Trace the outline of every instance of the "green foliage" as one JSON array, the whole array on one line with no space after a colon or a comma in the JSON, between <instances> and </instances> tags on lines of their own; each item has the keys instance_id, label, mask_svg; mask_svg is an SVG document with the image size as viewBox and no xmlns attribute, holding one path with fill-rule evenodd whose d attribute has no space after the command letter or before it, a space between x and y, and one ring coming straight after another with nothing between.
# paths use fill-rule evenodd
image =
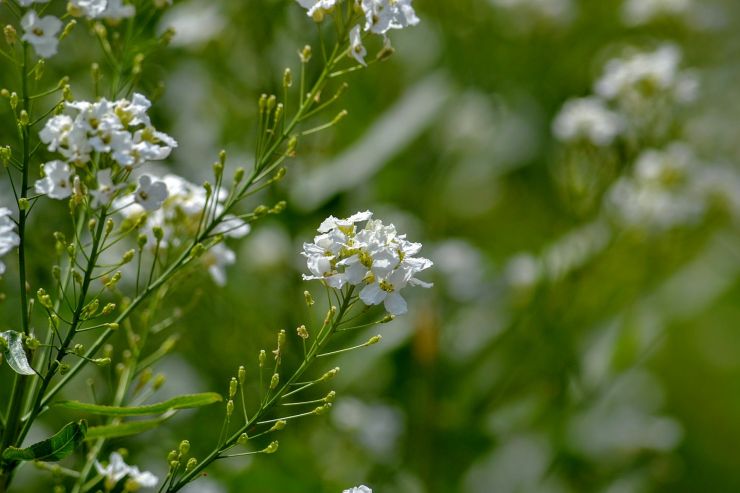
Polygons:
<instances>
[{"instance_id":1,"label":"green foliage","mask_svg":"<svg viewBox=\"0 0 740 493\"><path fill-rule=\"evenodd\" d=\"M69 455L84 441L88 428L87 422L83 419L78 422L72 422L67 424L58 432L50 438L34 444L26 448L21 449L13 447L8 447L3 451L2 458L8 461L31 461L35 460L49 462L56 462L61 460Z\"/></svg>"},{"instance_id":2,"label":"green foliage","mask_svg":"<svg viewBox=\"0 0 740 493\"><path fill-rule=\"evenodd\" d=\"M58 407L97 415L110 416L136 416L160 414L179 409L187 409L201 407L223 401L222 395L212 392L206 393L183 395L158 403L139 406L111 406L92 404L75 401L61 401L54 404L54 407Z\"/></svg>"}]
</instances>

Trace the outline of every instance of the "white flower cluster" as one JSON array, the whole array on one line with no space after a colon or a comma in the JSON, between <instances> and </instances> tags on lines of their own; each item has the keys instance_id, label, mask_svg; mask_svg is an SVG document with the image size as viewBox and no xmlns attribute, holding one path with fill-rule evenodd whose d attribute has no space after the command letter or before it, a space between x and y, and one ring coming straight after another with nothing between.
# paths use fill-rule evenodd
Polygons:
<instances>
[{"instance_id":1,"label":"white flower cluster","mask_svg":"<svg viewBox=\"0 0 740 493\"><path fill-rule=\"evenodd\" d=\"M652 122L650 116L658 113L654 105L666 100L671 103L684 104L693 101L697 96L698 82L694 75L680 69L681 52L675 45L665 44L651 52L638 52L624 58L616 58L607 62L603 75L594 85L595 95L566 101L551 125L553 133L558 140L569 143L589 142L600 147L609 146L620 136L626 133L633 127L639 127L643 121Z\"/></svg>"},{"instance_id":2,"label":"white flower cluster","mask_svg":"<svg viewBox=\"0 0 740 493\"><path fill-rule=\"evenodd\" d=\"M383 36L385 47L390 47L390 42L387 33L394 29L401 29L419 24L419 20L411 4L413 0L356 0L355 5L360 8L365 18L364 26L356 25L350 31L350 53L361 65L366 65L365 58L367 52L362 42L362 30ZM335 7L341 0L297 0L300 5L307 9L307 15L319 21L327 14L332 12Z\"/></svg>"},{"instance_id":3,"label":"white flower cluster","mask_svg":"<svg viewBox=\"0 0 740 493\"><path fill-rule=\"evenodd\" d=\"M696 223L703 217L712 200L722 195L727 194L724 198L729 203L738 192L738 188L723 187L719 184L739 183L737 176L716 173L720 168L699 162L689 147L681 143L674 143L664 150L646 150L638 158L631 176L619 179L612 187L607 196L607 206L614 212L618 219L630 226L645 226L659 231L667 230L680 225Z\"/></svg>"},{"instance_id":4,"label":"white flower cluster","mask_svg":"<svg viewBox=\"0 0 740 493\"><path fill-rule=\"evenodd\" d=\"M399 292L408 285L428 288L433 286L416 278L416 274L432 266L432 262L426 258L414 257L422 248L421 244L407 241L405 235L399 235L393 225L385 225L379 220L372 220L372 212L357 212L345 220L330 216L318 228L319 235L315 237L313 243L304 243L302 253L307 259L307 266L312 275L303 275L304 280L322 280L330 287L340 289L347 285L361 287L359 297L367 306L383 304L386 310L395 316L407 312L407 304ZM366 222L364 228L358 230L357 223Z\"/></svg>"},{"instance_id":5,"label":"white flower cluster","mask_svg":"<svg viewBox=\"0 0 740 493\"><path fill-rule=\"evenodd\" d=\"M145 96L136 93L131 100L123 99L112 102L105 99L92 103L85 101L66 103L66 112L49 119L39 135L42 142L47 145L49 151L57 152L64 157L64 161L56 160L44 164L44 177L35 183L36 192L55 199L65 199L73 193L75 170L90 163L94 154L109 156L112 163L127 171L137 168L147 162L166 159L177 143L172 137L154 128L147 114L151 104ZM106 168L97 173L98 188L90 192L93 206L107 205L123 186L114 184L114 169ZM150 210L157 200L162 202L162 186L140 181L140 203Z\"/></svg>"},{"instance_id":6,"label":"white flower cluster","mask_svg":"<svg viewBox=\"0 0 740 493\"><path fill-rule=\"evenodd\" d=\"M161 230L162 238L159 242L160 249L170 245L179 246L182 237L192 238L201 220L207 201L207 195L204 188L191 183L179 176L169 174L160 179L147 175L140 175L138 188L132 195L120 197L114 202L114 206L126 217L134 220L146 214L143 231L148 237L148 244L153 247L158 244L154 233L155 229ZM236 254L221 242L208 249L203 258L211 276L218 285L224 285L226 281L225 267L235 262ZM212 233L234 238L241 238L249 233L251 227L238 217L227 215ZM223 211L222 203L226 198L226 192L219 193L215 207L215 214L220 215Z\"/></svg>"},{"instance_id":7,"label":"white flower cluster","mask_svg":"<svg viewBox=\"0 0 740 493\"><path fill-rule=\"evenodd\" d=\"M135 16L135 7L130 4L124 4L123 0L70 0L68 9L73 16L80 17L84 16L90 19L105 19L113 21Z\"/></svg>"},{"instance_id":8,"label":"white flower cluster","mask_svg":"<svg viewBox=\"0 0 740 493\"><path fill-rule=\"evenodd\" d=\"M28 10L21 19L21 26L24 31L22 39L32 45L39 57L50 58L57 53L59 40L58 36L62 28L62 20L52 15L40 17L36 11ZM124 18L133 17L135 13L135 7L129 4L125 4L123 0L70 0L68 7L69 13L76 17L86 17L90 19L104 19L115 22ZM21 7L29 7L35 3L48 3L50 0L17 0Z\"/></svg>"},{"instance_id":9,"label":"white flower cluster","mask_svg":"<svg viewBox=\"0 0 740 493\"><path fill-rule=\"evenodd\" d=\"M627 0L623 6L622 14L623 18L628 25L641 25L646 24L656 19L668 17L684 17L691 13L693 9L693 0Z\"/></svg>"},{"instance_id":10,"label":"white flower cluster","mask_svg":"<svg viewBox=\"0 0 740 493\"><path fill-rule=\"evenodd\" d=\"M625 127L625 122L622 116L608 108L603 100L595 97L586 97L567 101L553 122L553 133L560 140L565 142L588 141L598 146L609 146L622 133Z\"/></svg>"},{"instance_id":11,"label":"white flower cluster","mask_svg":"<svg viewBox=\"0 0 740 493\"><path fill-rule=\"evenodd\" d=\"M342 493L372 493L372 489L364 485L360 485L360 486L344 490Z\"/></svg>"},{"instance_id":12,"label":"white flower cluster","mask_svg":"<svg viewBox=\"0 0 740 493\"><path fill-rule=\"evenodd\" d=\"M0 210L0 257L1 257L20 244L20 239L15 230L15 224L12 219L10 209L3 207ZM0 259L0 275L4 274L6 266Z\"/></svg>"},{"instance_id":13,"label":"white flower cluster","mask_svg":"<svg viewBox=\"0 0 740 493\"><path fill-rule=\"evenodd\" d=\"M665 44L650 52L639 52L626 57L613 59L607 62L603 75L596 83L594 89L597 95L607 100L620 100L626 103L640 104L646 100L660 96L671 97L676 103L688 103L695 99L698 87L697 79L691 74L680 69L682 54L679 48L672 44Z\"/></svg>"},{"instance_id":14,"label":"white flower cluster","mask_svg":"<svg viewBox=\"0 0 740 493\"><path fill-rule=\"evenodd\" d=\"M130 466L126 464L121 455L114 451L110 456L108 465L104 467L100 462L95 461L95 466L99 474L105 478L105 485L106 491L113 490L119 481L127 477L126 491L134 491L143 487L148 488L155 487L158 483L159 479L153 474L147 471L141 472L137 466Z\"/></svg>"}]
</instances>

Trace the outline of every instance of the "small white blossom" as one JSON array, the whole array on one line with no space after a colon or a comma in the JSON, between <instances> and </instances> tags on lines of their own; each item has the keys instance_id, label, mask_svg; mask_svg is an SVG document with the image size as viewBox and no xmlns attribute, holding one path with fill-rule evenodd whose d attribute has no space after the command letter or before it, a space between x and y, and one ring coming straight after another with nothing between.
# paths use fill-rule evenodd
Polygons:
<instances>
[{"instance_id":1,"label":"small white blossom","mask_svg":"<svg viewBox=\"0 0 740 493\"><path fill-rule=\"evenodd\" d=\"M15 224L11 217L12 213L10 209L1 206L0 211L0 258L6 254L11 250L19 245L20 239L15 230ZM0 260L0 276L5 272L5 264Z\"/></svg>"},{"instance_id":2,"label":"small white blossom","mask_svg":"<svg viewBox=\"0 0 740 493\"><path fill-rule=\"evenodd\" d=\"M343 493L372 493L372 489L364 485L360 485L360 486L344 490Z\"/></svg>"},{"instance_id":3,"label":"small white blossom","mask_svg":"<svg viewBox=\"0 0 740 493\"><path fill-rule=\"evenodd\" d=\"M112 21L133 17L136 11L134 6L130 4L124 4L122 0L108 0L106 10L99 17Z\"/></svg>"},{"instance_id":4,"label":"small white blossom","mask_svg":"<svg viewBox=\"0 0 740 493\"><path fill-rule=\"evenodd\" d=\"M679 69L682 55L678 47L671 44L665 44L650 52L639 52L626 57L613 59L607 62L604 73L595 85L595 92L601 97L608 100L613 100L617 99L636 104L655 98L656 95L671 96L678 102L684 103L692 101L696 96L697 82L694 76Z\"/></svg>"},{"instance_id":5,"label":"small white blossom","mask_svg":"<svg viewBox=\"0 0 740 493\"><path fill-rule=\"evenodd\" d=\"M161 181L155 180L152 176L144 174L139 177L138 186L135 192L135 202L143 207L146 211L153 211L159 209L168 196L168 192L166 184Z\"/></svg>"},{"instance_id":6,"label":"small white blossom","mask_svg":"<svg viewBox=\"0 0 740 493\"><path fill-rule=\"evenodd\" d=\"M367 51L362 42L360 27L361 26L357 25L350 32L350 52L353 57L362 65L367 66L364 58L367 54Z\"/></svg>"},{"instance_id":7,"label":"small white blossom","mask_svg":"<svg viewBox=\"0 0 740 493\"><path fill-rule=\"evenodd\" d=\"M43 58L49 58L57 53L58 41L57 35L62 27L62 22L57 18L53 16L49 16L39 17L35 11L29 10L21 20L21 25L24 30L22 40L31 44L38 55Z\"/></svg>"},{"instance_id":8,"label":"small white blossom","mask_svg":"<svg viewBox=\"0 0 740 493\"><path fill-rule=\"evenodd\" d=\"M297 0L299 4L303 7L307 9L307 15L313 17L317 14L321 14L329 11L335 7L337 0Z\"/></svg>"},{"instance_id":9,"label":"small white blossom","mask_svg":"<svg viewBox=\"0 0 740 493\"><path fill-rule=\"evenodd\" d=\"M411 0L361 0L361 9L365 15L366 21L364 29L377 34L384 34L393 29L402 29L409 26L413 26L419 23L419 19L411 5Z\"/></svg>"},{"instance_id":10,"label":"small white blossom","mask_svg":"<svg viewBox=\"0 0 740 493\"><path fill-rule=\"evenodd\" d=\"M432 266L431 260L415 256L421 249L421 244L407 241L404 235L399 235L393 225L384 225L380 220L372 220L372 213L368 211L355 214L346 219L340 219L330 216L318 228L319 235L315 237L313 243L304 243L302 255L306 257L309 274L302 277L307 280L321 280L331 287L339 290L348 284L360 288L359 297L367 305L378 305L382 303L389 314L400 315L407 311L406 302L399 292L408 285L427 287L432 285L415 278L416 274ZM367 222L363 228L358 230L357 223Z\"/></svg>"},{"instance_id":11,"label":"small white blossom","mask_svg":"<svg viewBox=\"0 0 740 493\"><path fill-rule=\"evenodd\" d=\"M37 193L46 195L50 198L57 199L64 199L69 197L72 193L72 171L69 165L61 161L56 160L45 163L43 166L45 177L35 182L34 188Z\"/></svg>"},{"instance_id":12,"label":"small white blossom","mask_svg":"<svg viewBox=\"0 0 740 493\"><path fill-rule=\"evenodd\" d=\"M110 454L108 466L103 467L96 459L95 466L98 473L106 479L106 489L112 490L119 481L126 477L136 486L141 487L154 487L158 482L158 478L150 472L142 472L135 466L131 466L127 465L119 453L114 452Z\"/></svg>"},{"instance_id":13,"label":"small white blossom","mask_svg":"<svg viewBox=\"0 0 740 493\"><path fill-rule=\"evenodd\" d=\"M97 190L91 190L90 194L92 198L92 207L106 206L112 202L118 191L124 186L121 184L115 185L114 183L111 169L105 169L98 172L97 176L98 186Z\"/></svg>"},{"instance_id":14,"label":"small white blossom","mask_svg":"<svg viewBox=\"0 0 740 493\"><path fill-rule=\"evenodd\" d=\"M91 19L99 17L106 9L109 0L70 0L69 11L75 16L84 16Z\"/></svg>"},{"instance_id":15,"label":"small white blossom","mask_svg":"<svg viewBox=\"0 0 740 493\"><path fill-rule=\"evenodd\" d=\"M20 6L24 7L28 7L35 3L47 3L50 1L48 0L17 0Z\"/></svg>"},{"instance_id":16,"label":"small white blossom","mask_svg":"<svg viewBox=\"0 0 740 493\"><path fill-rule=\"evenodd\" d=\"M235 263L236 259L236 254L222 243L218 243L212 247L204 254L203 259L214 282L219 286L224 286L227 280L226 273L226 267Z\"/></svg>"},{"instance_id":17,"label":"small white blossom","mask_svg":"<svg viewBox=\"0 0 740 493\"><path fill-rule=\"evenodd\" d=\"M570 142L581 140L586 140L598 146L606 146L611 144L617 136L621 134L625 126L624 119L618 114L608 109L600 98L589 97L567 101L553 122L553 133L561 141Z\"/></svg>"}]
</instances>

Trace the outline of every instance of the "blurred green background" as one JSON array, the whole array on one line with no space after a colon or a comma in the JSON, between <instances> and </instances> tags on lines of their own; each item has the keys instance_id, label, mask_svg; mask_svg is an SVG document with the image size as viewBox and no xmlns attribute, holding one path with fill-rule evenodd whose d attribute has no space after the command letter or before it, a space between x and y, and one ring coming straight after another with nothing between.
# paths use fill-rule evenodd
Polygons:
<instances>
[{"instance_id":1,"label":"blurred green background","mask_svg":"<svg viewBox=\"0 0 740 493\"><path fill-rule=\"evenodd\" d=\"M436 282L434 289L409 292L411 313L382 328L383 343L327 363L343 369L331 386L339 395L331 414L292 423L281 435L279 454L218 462L189 492L334 492L364 482L380 493L734 492L740 490L740 326L740 233L733 208L711 207L701 218L662 229L621 224L606 212L604 194L620 174L629 174L638 155L648 147L662 148L677 139L691 146L698 161L736 171L740 154L737 82L740 78L740 5L736 0L684 2L691 8L636 24L625 18L622 0L416 0L421 25L391 34L396 53L391 59L347 76L349 87L336 109L347 108L350 115L330 131L302 139L285 181L258 199L266 203L287 200L284 214L256 224L250 236L232 246L239 254L226 289L215 288L207 277L193 277L173 291L171 310L185 310L173 331L181 334L177 351L156 368L169 376L165 392L226 390L229 378L244 363L254 377L258 350L273 346L274 334L322 316L304 308L300 244L311 239L322 218L368 209L420 242L436 266L424 279ZM317 47L317 29L295 2L286 0L178 0L158 23L178 30L171 46L146 62L142 89L152 95L163 82L154 120L181 143L166 167L196 182L206 179L219 149L227 149L231 165L249 164L255 138L255 115L259 93L278 91L284 68L299 69L297 50L307 43ZM612 152L556 141L550 126L566 100L590 95L608 60L631 48L650 51L668 41L683 52L681 66L698 76L698 100L675 111L666 134L641 136ZM182 414L160 430L112 444L129 448L139 466L163 474L166 452L183 438L190 439L195 456L207 452L221 425L221 411L216 408ZM61 71L79 73L80 88L94 51L84 45L85 33L75 33L81 51ZM375 330L355 336L365 341Z\"/></svg>"}]
</instances>

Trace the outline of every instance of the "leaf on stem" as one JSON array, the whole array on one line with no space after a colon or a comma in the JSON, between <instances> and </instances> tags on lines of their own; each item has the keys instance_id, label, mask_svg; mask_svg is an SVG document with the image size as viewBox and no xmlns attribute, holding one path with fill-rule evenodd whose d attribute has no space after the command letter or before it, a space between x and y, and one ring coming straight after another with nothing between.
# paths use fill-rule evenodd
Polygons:
<instances>
[{"instance_id":1,"label":"leaf on stem","mask_svg":"<svg viewBox=\"0 0 740 493\"><path fill-rule=\"evenodd\" d=\"M89 428L88 432L85 439L89 441L101 438L109 439L137 435L156 428L175 414L175 410L156 419L133 421L123 423L107 425L96 426Z\"/></svg>"},{"instance_id":2,"label":"leaf on stem","mask_svg":"<svg viewBox=\"0 0 740 493\"><path fill-rule=\"evenodd\" d=\"M0 337L5 341L3 354L11 368L17 373L23 375L33 375L36 373L29 364L27 358L25 351L23 347L22 336L19 332L13 331L0 332Z\"/></svg>"},{"instance_id":3,"label":"leaf on stem","mask_svg":"<svg viewBox=\"0 0 740 493\"><path fill-rule=\"evenodd\" d=\"M62 401L53 405L55 406L78 411L82 411L97 415L116 416L151 415L165 413L171 410L201 407L223 401L220 394L210 392L206 393L184 395L178 396L163 402L148 405L127 407L121 406L112 406L84 403L77 401Z\"/></svg>"},{"instance_id":4,"label":"leaf on stem","mask_svg":"<svg viewBox=\"0 0 740 493\"><path fill-rule=\"evenodd\" d=\"M36 460L50 462L58 461L72 453L75 449L85 438L87 430L87 423L84 419L83 421L67 423L58 433L47 439L34 444L27 448L21 449L13 447L9 447L3 452L2 459L9 460L27 461Z\"/></svg>"}]
</instances>

